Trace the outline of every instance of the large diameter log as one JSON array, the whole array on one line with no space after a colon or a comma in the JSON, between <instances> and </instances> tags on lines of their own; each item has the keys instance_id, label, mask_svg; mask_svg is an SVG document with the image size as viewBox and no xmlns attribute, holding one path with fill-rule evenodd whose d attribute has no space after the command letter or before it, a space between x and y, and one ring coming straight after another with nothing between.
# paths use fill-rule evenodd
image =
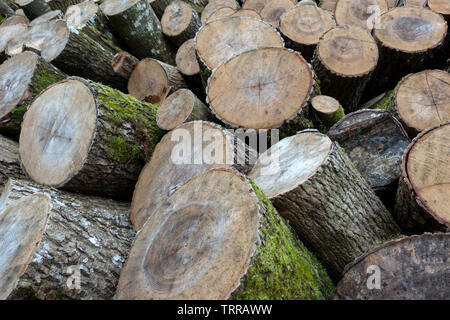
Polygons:
<instances>
[{"instance_id":1,"label":"large diameter log","mask_svg":"<svg viewBox=\"0 0 450 320\"><path fill-rule=\"evenodd\" d=\"M0 26L0 51L4 51L8 43L12 40L20 36L27 31L28 21L27 17L19 16L13 16L3 20Z\"/></svg>"},{"instance_id":2,"label":"large diameter log","mask_svg":"<svg viewBox=\"0 0 450 320\"><path fill-rule=\"evenodd\" d=\"M15 3L25 12L26 16L30 19L34 19L38 17L47 12L51 11L51 9L46 0L15 0Z\"/></svg>"},{"instance_id":3,"label":"large diameter log","mask_svg":"<svg viewBox=\"0 0 450 320\"><path fill-rule=\"evenodd\" d=\"M338 283L333 299L338 300L444 300L449 298L450 287L448 278L450 271L448 260L450 233L437 233L407 237L390 241L361 256L354 262L346 267L344 278Z\"/></svg>"},{"instance_id":4,"label":"large diameter log","mask_svg":"<svg viewBox=\"0 0 450 320\"><path fill-rule=\"evenodd\" d=\"M157 110L156 121L159 127L165 130L171 130L185 122L200 120L209 121L215 120L213 116L210 112L208 107L191 91L187 89L181 89L176 91L165 99Z\"/></svg>"},{"instance_id":5,"label":"large diameter log","mask_svg":"<svg viewBox=\"0 0 450 320\"><path fill-rule=\"evenodd\" d=\"M420 71L428 67L433 60L433 57L443 43L447 32L447 24L442 16L428 9L415 7L404 6L396 8L381 15L380 19L380 23L383 28L374 30L374 37L379 44L380 52L380 57L379 62L368 85L365 94L369 99L384 92L393 89L400 79L408 74Z\"/></svg>"},{"instance_id":6,"label":"large diameter log","mask_svg":"<svg viewBox=\"0 0 450 320\"><path fill-rule=\"evenodd\" d=\"M64 79L66 75L34 53L29 51L26 51L10 58L0 66L0 132L17 140L20 133L23 116L31 102L39 93L50 85Z\"/></svg>"},{"instance_id":7,"label":"large diameter log","mask_svg":"<svg viewBox=\"0 0 450 320\"><path fill-rule=\"evenodd\" d=\"M338 25L347 25L345 24L355 25L371 30L381 26L376 26L376 17L388 11L389 9L386 0L341 0L337 1L335 10L334 14Z\"/></svg>"},{"instance_id":8,"label":"large diameter log","mask_svg":"<svg viewBox=\"0 0 450 320\"><path fill-rule=\"evenodd\" d=\"M292 234L288 227L268 200L254 183L249 182L246 177L232 170L215 169L195 177L179 188L170 196L147 222L138 234L121 275L115 299L244 299L248 300L265 299L325 299L333 286L323 267Z\"/></svg>"},{"instance_id":9,"label":"large diameter log","mask_svg":"<svg viewBox=\"0 0 450 320\"><path fill-rule=\"evenodd\" d=\"M112 66L114 71L124 78L128 80L130 77L132 72L135 68L139 62L139 60L128 52L123 51L114 55L112 62Z\"/></svg>"},{"instance_id":10,"label":"large diameter log","mask_svg":"<svg viewBox=\"0 0 450 320\"><path fill-rule=\"evenodd\" d=\"M296 5L296 0L269 0L261 11L260 14L263 20L272 25L273 27L278 28L280 23L280 19L283 14L287 11L292 8Z\"/></svg>"},{"instance_id":11,"label":"large diameter log","mask_svg":"<svg viewBox=\"0 0 450 320\"><path fill-rule=\"evenodd\" d=\"M170 64L175 64L175 53L174 49L171 45L164 37L159 20L146 0L107 0L102 3L100 7L111 23L118 34L124 41L128 47L131 53L140 59L147 57L154 58Z\"/></svg>"},{"instance_id":12,"label":"large diameter log","mask_svg":"<svg viewBox=\"0 0 450 320\"><path fill-rule=\"evenodd\" d=\"M202 24L206 24L207 21L211 14L218 9L224 7L229 7L233 9L237 9L239 8L239 4L234 0L211 0L205 7L201 13L201 20L200 20Z\"/></svg>"},{"instance_id":13,"label":"large diameter log","mask_svg":"<svg viewBox=\"0 0 450 320\"><path fill-rule=\"evenodd\" d=\"M340 121L333 126L327 134L333 141L337 141L344 149L358 170L389 209L391 204L395 203L395 193L398 180L401 175L401 163L403 154L410 142L409 138L401 125L388 111L382 110L371 110L363 109L347 115Z\"/></svg>"},{"instance_id":14,"label":"large diameter log","mask_svg":"<svg viewBox=\"0 0 450 320\"><path fill-rule=\"evenodd\" d=\"M176 55L176 63L177 67L182 74L188 76L193 76L199 74L200 70L199 64L196 56L194 39L190 39L182 44L179 48Z\"/></svg>"},{"instance_id":15,"label":"large diameter log","mask_svg":"<svg viewBox=\"0 0 450 320\"><path fill-rule=\"evenodd\" d=\"M209 122L201 121L195 121L183 124L166 134L156 148L149 163L145 166L140 175L133 196L130 218L136 231L139 230L160 205L177 188L193 177L213 168L232 168L246 174L256 161L257 153L243 142L243 140L217 125Z\"/></svg>"},{"instance_id":16,"label":"large diameter log","mask_svg":"<svg viewBox=\"0 0 450 320\"><path fill-rule=\"evenodd\" d=\"M138 63L131 74L128 83L128 90L129 94L140 100L149 102L159 104L166 98L169 93L188 87L188 86L183 77L176 67L154 59L146 58Z\"/></svg>"},{"instance_id":17,"label":"large diameter log","mask_svg":"<svg viewBox=\"0 0 450 320\"><path fill-rule=\"evenodd\" d=\"M450 151L449 147L450 127L450 122L424 131L415 138L405 151L402 162L402 176L400 180L395 207L395 217L401 227L408 233L420 233L430 231L443 231L450 226L450 212L448 209L448 200L450 196L450 173L448 169L450 166Z\"/></svg>"},{"instance_id":18,"label":"large diameter log","mask_svg":"<svg viewBox=\"0 0 450 320\"><path fill-rule=\"evenodd\" d=\"M346 25L334 28L325 33L318 44L313 59L313 68L320 82L321 93L327 95L332 96L340 102L347 113L357 110L364 89L371 75L377 64L378 58L378 48L372 36L364 29L357 26Z\"/></svg>"},{"instance_id":19,"label":"large diameter log","mask_svg":"<svg viewBox=\"0 0 450 320\"><path fill-rule=\"evenodd\" d=\"M72 191L123 199L129 199L141 168L149 157L163 133L155 124L156 106L139 101L118 91L94 82L73 77L62 81L49 87L36 98L25 115L20 140L20 152L22 164L28 175L36 182L55 187L61 187Z\"/></svg>"},{"instance_id":20,"label":"large diameter log","mask_svg":"<svg viewBox=\"0 0 450 320\"><path fill-rule=\"evenodd\" d=\"M13 178L24 179L26 175L24 174L20 164L19 153L19 147L18 143L5 137L0 135L0 190L3 190L3 185L9 177Z\"/></svg>"},{"instance_id":21,"label":"large diameter log","mask_svg":"<svg viewBox=\"0 0 450 320\"><path fill-rule=\"evenodd\" d=\"M315 253L333 278L339 280L346 265L381 241L388 240L400 234L400 230L394 220L343 150L326 136L314 130L305 130L294 136L285 138L261 155L249 175L272 201L282 216L288 219L306 246Z\"/></svg>"},{"instance_id":22,"label":"large diameter log","mask_svg":"<svg viewBox=\"0 0 450 320\"><path fill-rule=\"evenodd\" d=\"M126 80L115 73L111 65L113 57L113 53L102 46L80 30L68 27L66 21L62 20L57 20L38 25L34 27L42 26L43 30L47 34L42 44L41 55L44 59L70 75L83 77L95 81L103 83L117 89L124 91L126 90Z\"/></svg>"},{"instance_id":23,"label":"large diameter log","mask_svg":"<svg viewBox=\"0 0 450 320\"><path fill-rule=\"evenodd\" d=\"M162 32L171 39L172 42L178 47L182 45L186 41L192 38L194 38L201 25L198 13L188 4L182 1L178 0L173 2L168 6L167 6L161 19Z\"/></svg>"},{"instance_id":24,"label":"large diameter log","mask_svg":"<svg viewBox=\"0 0 450 320\"><path fill-rule=\"evenodd\" d=\"M324 33L336 26L336 23L332 15L327 11L319 8L315 5L300 5L289 10L281 16L279 29L284 38L287 47L295 50L301 53L304 58L310 62L317 44Z\"/></svg>"},{"instance_id":25,"label":"large diameter log","mask_svg":"<svg viewBox=\"0 0 450 320\"><path fill-rule=\"evenodd\" d=\"M122 266L128 255L134 236L128 216L129 208L127 203L122 203L107 199L78 195L44 187L27 181L10 179L6 185L1 197L4 208L0 213L0 237L2 245L0 249L0 298L17 299L111 299L115 292ZM75 287L77 281L70 281L79 273L79 289Z\"/></svg>"},{"instance_id":26,"label":"large diameter log","mask_svg":"<svg viewBox=\"0 0 450 320\"><path fill-rule=\"evenodd\" d=\"M310 109L307 103L313 90L313 74L309 65L300 54L290 49L278 48L261 48L242 53L229 60L213 71L207 89L207 101L213 113L223 122L234 127L240 127L254 129L269 129L282 127L280 135L289 135L303 129L316 127L310 115Z\"/></svg>"}]
</instances>

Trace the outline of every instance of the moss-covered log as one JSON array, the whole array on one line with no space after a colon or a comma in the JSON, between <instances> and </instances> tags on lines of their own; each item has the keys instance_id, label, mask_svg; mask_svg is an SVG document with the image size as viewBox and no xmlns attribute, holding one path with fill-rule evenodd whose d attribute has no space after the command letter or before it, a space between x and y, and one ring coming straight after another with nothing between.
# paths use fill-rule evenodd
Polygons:
<instances>
[{"instance_id":1,"label":"moss-covered log","mask_svg":"<svg viewBox=\"0 0 450 320\"><path fill-rule=\"evenodd\" d=\"M190 180L175 191L148 220L138 234L121 275L115 299L319 299L326 298L333 286L324 269L316 259L292 234L290 230L267 199L255 184L250 183L243 175L228 169L213 169Z\"/></svg>"},{"instance_id":2,"label":"moss-covered log","mask_svg":"<svg viewBox=\"0 0 450 320\"><path fill-rule=\"evenodd\" d=\"M0 67L0 87L5 89L0 92L0 132L16 140L19 138L23 116L31 102L40 92L50 85L64 79L66 75L49 63L34 53L29 51L25 51L8 59Z\"/></svg>"},{"instance_id":3,"label":"moss-covered log","mask_svg":"<svg viewBox=\"0 0 450 320\"><path fill-rule=\"evenodd\" d=\"M375 245L383 241L388 240L400 234L400 230L392 217L342 149L326 136L314 130L305 130L294 136L285 138L261 155L249 175L272 201L282 216L288 219L306 246L315 253L333 278L339 280L346 265Z\"/></svg>"},{"instance_id":4,"label":"moss-covered log","mask_svg":"<svg viewBox=\"0 0 450 320\"><path fill-rule=\"evenodd\" d=\"M155 118L157 107L137 100L132 97L98 83L73 77L69 78L49 87L34 100L25 116L23 128L20 138L20 150L22 165L30 177L36 182L78 192L124 199L130 199L140 171L164 132L157 127Z\"/></svg>"},{"instance_id":5,"label":"moss-covered log","mask_svg":"<svg viewBox=\"0 0 450 320\"><path fill-rule=\"evenodd\" d=\"M148 57L157 59L166 63L175 64L175 57L176 51L171 45L169 41L164 38L160 22L152 9L146 0L105 0L100 7L108 18L116 32L124 41L133 55L140 59Z\"/></svg>"},{"instance_id":6,"label":"moss-covered log","mask_svg":"<svg viewBox=\"0 0 450 320\"><path fill-rule=\"evenodd\" d=\"M30 19L34 19L52 10L48 4L47 1L43 0L15 0L15 3L25 12L26 16Z\"/></svg>"},{"instance_id":7,"label":"moss-covered log","mask_svg":"<svg viewBox=\"0 0 450 320\"><path fill-rule=\"evenodd\" d=\"M21 179L25 178L25 174L24 174L20 164L19 153L19 148L18 143L5 137L0 135L0 190L2 189L8 178L17 178Z\"/></svg>"},{"instance_id":8,"label":"moss-covered log","mask_svg":"<svg viewBox=\"0 0 450 320\"><path fill-rule=\"evenodd\" d=\"M111 299L115 292L120 272L129 251L135 235L128 218L129 208L128 204L106 199L79 195L48 188L27 181L10 179L6 185L0 199L0 207L4 207L0 214L0 238L2 245L0 249L0 298L17 299Z\"/></svg>"}]
</instances>

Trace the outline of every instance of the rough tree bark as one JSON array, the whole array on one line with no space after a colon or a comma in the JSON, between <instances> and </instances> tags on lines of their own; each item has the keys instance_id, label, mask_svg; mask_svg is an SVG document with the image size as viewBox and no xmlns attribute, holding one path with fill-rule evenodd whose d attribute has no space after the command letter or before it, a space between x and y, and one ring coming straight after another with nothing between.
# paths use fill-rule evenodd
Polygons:
<instances>
[{"instance_id":1,"label":"rough tree bark","mask_svg":"<svg viewBox=\"0 0 450 320\"><path fill-rule=\"evenodd\" d=\"M34 19L47 12L52 10L48 4L45 0L15 0L15 3L25 12L26 16L30 19Z\"/></svg>"},{"instance_id":2,"label":"rough tree bark","mask_svg":"<svg viewBox=\"0 0 450 320\"><path fill-rule=\"evenodd\" d=\"M150 162L144 168L141 173L134 192L130 218L136 231L141 229L145 222L168 196L177 188L193 177L212 168L232 168L246 174L256 161L257 152L246 144L236 135L213 123L202 121L195 121L182 124L164 136L155 149ZM147 196L152 193L152 197Z\"/></svg>"},{"instance_id":3,"label":"rough tree bark","mask_svg":"<svg viewBox=\"0 0 450 320\"><path fill-rule=\"evenodd\" d=\"M129 210L128 204L106 199L78 195L44 187L27 181L10 179L6 185L1 197L0 204L4 209L0 213L0 223L2 246L0 250L1 264L0 299L111 299L115 292L122 266L128 255L134 236L128 216ZM76 271L80 276L79 290L68 286ZM14 255L8 255L8 250L16 250Z\"/></svg>"},{"instance_id":4,"label":"rough tree bark","mask_svg":"<svg viewBox=\"0 0 450 320\"><path fill-rule=\"evenodd\" d=\"M314 130L305 130L294 136L284 139L261 155L249 175L272 201L280 214L290 222L306 246L315 253L335 280L339 280L346 265L381 241L388 240L400 234L400 230L390 214L354 166L343 150L326 136Z\"/></svg>"},{"instance_id":5,"label":"rough tree bark","mask_svg":"<svg viewBox=\"0 0 450 320\"><path fill-rule=\"evenodd\" d=\"M344 278L338 283L333 299L340 300L443 300L448 299L448 277L450 270L448 263L448 250L450 243L450 234L437 233L407 237L390 241L368 252L346 267ZM376 282L369 278L377 275L380 277L380 287L375 287Z\"/></svg>"},{"instance_id":6,"label":"rough tree bark","mask_svg":"<svg viewBox=\"0 0 450 320\"><path fill-rule=\"evenodd\" d=\"M167 6L161 19L162 32L178 47L182 45L186 41L192 38L194 38L201 25L199 16L195 10L188 4L182 1L178 0L173 2L168 6Z\"/></svg>"},{"instance_id":7,"label":"rough tree bark","mask_svg":"<svg viewBox=\"0 0 450 320\"><path fill-rule=\"evenodd\" d=\"M0 92L0 132L18 141L24 114L34 98L43 90L50 85L66 78L65 74L34 53L29 51L25 51L8 59L0 67L0 87L5 89Z\"/></svg>"},{"instance_id":8,"label":"rough tree bark","mask_svg":"<svg viewBox=\"0 0 450 320\"><path fill-rule=\"evenodd\" d=\"M9 177L21 179L25 178L25 174L24 174L20 164L19 153L19 149L18 143L5 137L0 135L0 192Z\"/></svg>"},{"instance_id":9,"label":"rough tree bark","mask_svg":"<svg viewBox=\"0 0 450 320\"><path fill-rule=\"evenodd\" d=\"M156 106L145 103L101 84L79 78L72 77L49 87L36 98L25 115L20 140L20 152L22 164L28 175L36 182L77 192L106 196L119 199L129 199L140 171L146 161L151 155L156 144L164 132L156 126Z\"/></svg>"},{"instance_id":10,"label":"rough tree bark","mask_svg":"<svg viewBox=\"0 0 450 320\"><path fill-rule=\"evenodd\" d=\"M294 236L273 207L257 186L235 171L224 169L214 169L195 177L179 188L161 206L139 232L121 275L115 299L290 299L325 299L333 286L321 265Z\"/></svg>"},{"instance_id":11,"label":"rough tree bark","mask_svg":"<svg viewBox=\"0 0 450 320\"><path fill-rule=\"evenodd\" d=\"M371 75L377 64L378 58L378 48L373 38L367 30L357 26L346 25L334 28L325 33L318 44L312 62L314 70L320 82L321 93L335 98L340 102L347 113L357 110L364 89Z\"/></svg>"},{"instance_id":12,"label":"rough tree bark","mask_svg":"<svg viewBox=\"0 0 450 320\"><path fill-rule=\"evenodd\" d=\"M405 151L402 162L402 176L400 180L395 207L395 217L401 227L408 233L417 233L439 231L445 231L450 225L450 217L448 207L448 201L450 194L450 175L448 170L450 163L449 136L450 138L450 122L424 131L415 138Z\"/></svg>"}]
</instances>

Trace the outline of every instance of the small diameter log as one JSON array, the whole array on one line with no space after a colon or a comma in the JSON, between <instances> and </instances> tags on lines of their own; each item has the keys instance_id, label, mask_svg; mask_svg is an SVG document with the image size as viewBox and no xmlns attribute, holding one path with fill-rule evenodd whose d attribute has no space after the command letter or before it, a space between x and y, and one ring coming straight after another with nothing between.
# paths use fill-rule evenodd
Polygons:
<instances>
[{"instance_id":1,"label":"small diameter log","mask_svg":"<svg viewBox=\"0 0 450 320\"><path fill-rule=\"evenodd\" d=\"M15 0L15 3L25 12L26 16L30 19L34 19L52 10L48 4L46 0Z\"/></svg>"},{"instance_id":2,"label":"small diameter log","mask_svg":"<svg viewBox=\"0 0 450 320\"><path fill-rule=\"evenodd\" d=\"M317 95L311 99L311 105L313 112L317 114L322 123L329 128L344 117L344 112L343 108L337 100L329 96L321 95Z\"/></svg>"},{"instance_id":3,"label":"small diameter log","mask_svg":"<svg viewBox=\"0 0 450 320\"><path fill-rule=\"evenodd\" d=\"M198 75L200 71L199 64L196 55L195 47L195 43L194 39L190 39L181 45L178 50L176 56L176 64L178 69L183 75L187 76L191 76Z\"/></svg>"},{"instance_id":4,"label":"small diameter log","mask_svg":"<svg viewBox=\"0 0 450 320\"><path fill-rule=\"evenodd\" d=\"M27 17L19 16L13 16L4 20L0 26L0 52L4 51L10 41L19 37L27 31L28 21Z\"/></svg>"},{"instance_id":5,"label":"small diameter log","mask_svg":"<svg viewBox=\"0 0 450 320\"><path fill-rule=\"evenodd\" d=\"M175 64L175 50L168 41L164 38L159 20L146 0L106 0L101 4L100 8L108 18L117 33L124 41L128 47L131 53L140 59L147 57L158 59L166 63Z\"/></svg>"},{"instance_id":6,"label":"small diameter log","mask_svg":"<svg viewBox=\"0 0 450 320\"><path fill-rule=\"evenodd\" d=\"M133 70L128 81L128 88L129 94L140 100L152 103L159 104L172 92L188 87L183 77L176 67L164 63L153 59L147 58L140 61Z\"/></svg>"},{"instance_id":7,"label":"small diameter log","mask_svg":"<svg viewBox=\"0 0 450 320\"><path fill-rule=\"evenodd\" d=\"M147 220L170 195L176 189L190 179L213 168L231 168L246 174L255 162L257 157L256 151L249 147L236 135L218 125L204 121L195 121L182 124L165 135L156 147L151 159L143 169L137 182L132 201L130 218L135 230L140 230Z\"/></svg>"},{"instance_id":8,"label":"small diameter log","mask_svg":"<svg viewBox=\"0 0 450 320\"><path fill-rule=\"evenodd\" d=\"M379 16L389 10L386 0L339 0L337 2L334 14L335 15L336 23L339 25L345 25L347 24L359 26L366 29L371 30L377 27L376 25L376 19L375 15Z\"/></svg>"},{"instance_id":9,"label":"small diameter log","mask_svg":"<svg viewBox=\"0 0 450 320\"><path fill-rule=\"evenodd\" d=\"M112 62L112 66L114 71L125 79L129 79L132 72L135 68L139 62L139 60L128 52L123 51L114 55Z\"/></svg>"},{"instance_id":10,"label":"small diameter log","mask_svg":"<svg viewBox=\"0 0 450 320\"><path fill-rule=\"evenodd\" d=\"M165 10L161 19L162 31L177 47L181 46L184 42L192 38L194 38L201 25L198 13L188 4L182 1L178 0L172 2Z\"/></svg>"},{"instance_id":11,"label":"small diameter log","mask_svg":"<svg viewBox=\"0 0 450 320\"><path fill-rule=\"evenodd\" d=\"M121 199L129 199L141 169L164 132L156 126L156 106L139 101L118 91L94 82L74 77L62 81L47 88L34 100L25 115L20 140L20 154L23 168L32 179L39 183L72 191Z\"/></svg>"},{"instance_id":12,"label":"small diameter log","mask_svg":"<svg viewBox=\"0 0 450 320\"><path fill-rule=\"evenodd\" d=\"M384 203L389 210L395 201L395 194L398 180L401 175L401 162L403 154L410 142L409 138L401 125L388 111L382 110L370 110L366 109L357 111L347 115L340 121L333 126L327 134L333 141L337 141L344 149L360 173Z\"/></svg>"},{"instance_id":13,"label":"small diameter log","mask_svg":"<svg viewBox=\"0 0 450 320\"><path fill-rule=\"evenodd\" d=\"M333 16L327 11L319 8L315 5L300 5L289 10L281 16L279 29L285 41L287 47L300 52L304 58L308 61L312 59L314 51L320 39L324 33L336 26Z\"/></svg>"},{"instance_id":14,"label":"small diameter log","mask_svg":"<svg viewBox=\"0 0 450 320\"><path fill-rule=\"evenodd\" d=\"M69 7L73 5L77 5L83 2L83 0L45 0L51 8L53 10L60 10L65 13Z\"/></svg>"},{"instance_id":15,"label":"small diameter log","mask_svg":"<svg viewBox=\"0 0 450 320\"><path fill-rule=\"evenodd\" d=\"M295 0L269 0L261 11L260 14L263 20L272 25L273 27L278 28L280 21L281 16L287 11L295 6L296 2Z\"/></svg>"},{"instance_id":16,"label":"small diameter log","mask_svg":"<svg viewBox=\"0 0 450 320\"><path fill-rule=\"evenodd\" d=\"M238 11L237 10L230 7L223 7L216 9L208 18L205 23L208 23L216 19L218 19L230 16L231 16Z\"/></svg>"},{"instance_id":17,"label":"small diameter log","mask_svg":"<svg viewBox=\"0 0 450 320\"><path fill-rule=\"evenodd\" d=\"M355 167L344 151L326 136L314 130L305 130L294 136L285 138L261 155L249 175L271 200L282 216L288 219L306 246L315 253L325 266L334 280L339 280L346 265L378 243L392 238L400 234L400 230L390 214Z\"/></svg>"},{"instance_id":18,"label":"small diameter log","mask_svg":"<svg viewBox=\"0 0 450 320\"><path fill-rule=\"evenodd\" d=\"M447 30L447 25L442 16L428 9L422 8L405 6L396 8L380 16L380 23L383 29L375 29L374 33L374 37L379 44L380 52L380 59L366 90L365 96L371 98L395 87L402 77L410 73L420 71L427 68L429 64L433 61L433 56L437 52L444 41Z\"/></svg>"},{"instance_id":19,"label":"small diameter log","mask_svg":"<svg viewBox=\"0 0 450 320\"><path fill-rule=\"evenodd\" d=\"M29 51L25 51L6 60L0 67L0 87L3 89L0 93L0 132L16 140L19 138L23 116L31 102L39 93L50 85L66 78L66 75L34 53Z\"/></svg>"},{"instance_id":20,"label":"small diameter log","mask_svg":"<svg viewBox=\"0 0 450 320\"><path fill-rule=\"evenodd\" d=\"M388 242L371 250L346 267L344 278L338 284L333 299L338 300L445 300L449 298L449 285L448 276L450 272L448 261L448 252L450 244L450 233L437 233L406 237Z\"/></svg>"},{"instance_id":21,"label":"small diameter log","mask_svg":"<svg viewBox=\"0 0 450 320\"><path fill-rule=\"evenodd\" d=\"M203 10L201 13L201 20L200 20L203 25L206 24L207 21L210 15L215 11L220 8L225 7L229 7L234 9L238 9L239 8L239 4L234 0L210 0L208 4Z\"/></svg>"},{"instance_id":22,"label":"small diameter log","mask_svg":"<svg viewBox=\"0 0 450 320\"><path fill-rule=\"evenodd\" d=\"M126 90L126 80L114 72L111 65L113 54L80 30L69 28L64 20L56 20L37 25L36 28L40 27L42 31L46 35L42 44L41 56L46 60L68 74L86 78L106 84L114 88L124 91Z\"/></svg>"},{"instance_id":23,"label":"small diameter log","mask_svg":"<svg viewBox=\"0 0 450 320\"><path fill-rule=\"evenodd\" d=\"M128 204L106 199L78 195L44 187L27 181L10 179L6 185L1 198L5 207L0 213L0 238L2 245L0 252L0 298L17 299L96 299L111 299L115 292L122 266L128 255L135 234L131 227L128 216L129 210ZM77 273L80 275L79 289L76 288L77 283L73 280Z\"/></svg>"},{"instance_id":24,"label":"small diameter log","mask_svg":"<svg viewBox=\"0 0 450 320\"><path fill-rule=\"evenodd\" d=\"M335 98L341 103L346 113L357 110L363 91L371 75L377 64L378 58L378 50L377 45L368 31L358 26L345 25L334 28L325 33L317 46L313 59L313 68L320 82L321 93Z\"/></svg>"},{"instance_id":25,"label":"small diameter log","mask_svg":"<svg viewBox=\"0 0 450 320\"><path fill-rule=\"evenodd\" d=\"M201 27L195 38L195 46L200 65L200 69L202 81L205 87L212 70L218 67L234 56L249 50L264 47L284 47L284 41L275 29L268 24L260 20L248 17L241 17L231 17L213 21Z\"/></svg>"},{"instance_id":26,"label":"small diameter log","mask_svg":"<svg viewBox=\"0 0 450 320\"><path fill-rule=\"evenodd\" d=\"M0 190L2 190L4 185L9 177L13 178L24 179L26 175L24 174L20 164L19 153L19 147L18 143L5 137L0 134ZM1 209L1 201L1 196L0 199L0 211Z\"/></svg>"},{"instance_id":27,"label":"small diameter log","mask_svg":"<svg viewBox=\"0 0 450 320\"><path fill-rule=\"evenodd\" d=\"M165 130L171 130L185 122L199 120L211 121L215 119L210 112L208 107L198 98L197 98L193 92L187 89L181 89L176 91L165 99L161 104L157 111L156 120L159 127Z\"/></svg>"},{"instance_id":28,"label":"small diameter log","mask_svg":"<svg viewBox=\"0 0 450 320\"><path fill-rule=\"evenodd\" d=\"M32 20L29 24L30 27L34 26L41 23L47 22L51 20L58 19L62 19L63 17L63 13L59 10L52 10Z\"/></svg>"},{"instance_id":29,"label":"small diameter log","mask_svg":"<svg viewBox=\"0 0 450 320\"><path fill-rule=\"evenodd\" d=\"M448 200L450 196L450 173L448 169L450 166L450 152L449 148L450 126L450 122L424 131L416 137L408 147L403 157L402 164L402 176L400 180L395 207L395 217L401 227L408 233L417 233L439 231L445 231L450 225L450 212L448 209Z\"/></svg>"},{"instance_id":30,"label":"small diameter log","mask_svg":"<svg viewBox=\"0 0 450 320\"><path fill-rule=\"evenodd\" d=\"M246 300L269 299L325 299L333 286L326 272L317 260L291 232L289 228L257 186L235 171L224 169L214 169L193 178L174 192L151 217L138 234L121 275L115 299L242 299Z\"/></svg>"},{"instance_id":31,"label":"small diameter log","mask_svg":"<svg viewBox=\"0 0 450 320\"><path fill-rule=\"evenodd\" d=\"M265 5L270 1L268 0L245 0L242 6L243 9L250 9L255 11L260 14Z\"/></svg>"},{"instance_id":32,"label":"small diameter log","mask_svg":"<svg viewBox=\"0 0 450 320\"><path fill-rule=\"evenodd\" d=\"M106 49L116 53L122 51L119 49L125 45L115 35L112 27L104 14L100 11L98 5L93 1L85 1L78 4L69 6L64 17L69 27L81 30L88 35L94 40L100 44Z\"/></svg>"},{"instance_id":33,"label":"small diameter log","mask_svg":"<svg viewBox=\"0 0 450 320\"><path fill-rule=\"evenodd\" d=\"M207 89L207 101L213 113L222 121L230 126L254 129L269 129L281 127L280 137L293 134L302 129L316 127L310 115L310 109L307 103L313 90L313 74L309 65L300 54L292 50L283 48L261 48L242 53L229 60L213 71Z\"/></svg>"}]
</instances>

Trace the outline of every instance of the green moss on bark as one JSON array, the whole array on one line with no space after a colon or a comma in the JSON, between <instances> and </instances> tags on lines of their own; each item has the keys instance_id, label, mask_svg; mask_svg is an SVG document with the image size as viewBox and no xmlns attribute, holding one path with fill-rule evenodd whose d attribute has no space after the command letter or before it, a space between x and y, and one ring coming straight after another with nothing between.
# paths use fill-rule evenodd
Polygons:
<instances>
[{"instance_id":1,"label":"green moss on bark","mask_svg":"<svg viewBox=\"0 0 450 320\"><path fill-rule=\"evenodd\" d=\"M325 299L332 293L334 286L326 271L318 261L293 234L271 203L254 182L250 181L264 209L265 213L261 220L260 228L262 240L258 246L256 256L252 259L250 267L246 275L241 281L241 285L232 295L231 299Z\"/></svg>"},{"instance_id":2,"label":"green moss on bark","mask_svg":"<svg viewBox=\"0 0 450 320\"><path fill-rule=\"evenodd\" d=\"M335 122L333 123L335 123L341 120L345 115L344 109L343 109L342 105L340 105L338 111L335 113L333 121Z\"/></svg>"}]
</instances>

